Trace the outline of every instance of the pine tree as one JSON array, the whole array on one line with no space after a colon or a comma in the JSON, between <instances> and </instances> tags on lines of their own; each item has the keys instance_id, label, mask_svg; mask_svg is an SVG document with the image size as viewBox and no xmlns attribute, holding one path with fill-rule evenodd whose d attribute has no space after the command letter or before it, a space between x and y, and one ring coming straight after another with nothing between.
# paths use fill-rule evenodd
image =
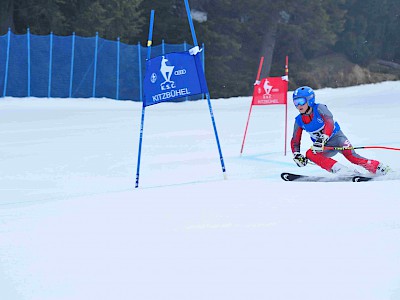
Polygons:
<instances>
[{"instance_id":1,"label":"pine tree","mask_svg":"<svg viewBox=\"0 0 400 300\"><path fill-rule=\"evenodd\" d=\"M354 62L362 65L366 65L374 59L379 58L390 60L394 59L399 50L399 38L398 31L400 23L400 2L396 0L352 0L347 3L346 7L348 11L345 29L337 45L337 50L344 53Z\"/></svg>"},{"instance_id":2,"label":"pine tree","mask_svg":"<svg viewBox=\"0 0 400 300\"><path fill-rule=\"evenodd\" d=\"M139 37L141 32L144 19L142 16L142 12L139 7L142 1L143 0L99 0L93 1L89 0L76 1L74 10L75 14L73 18L72 26L78 35L85 36L94 36L97 31L100 36L107 39L114 40L118 37L121 37L121 41L128 43L135 43Z\"/></svg>"},{"instance_id":3,"label":"pine tree","mask_svg":"<svg viewBox=\"0 0 400 300\"><path fill-rule=\"evenodd\" d=\"M8 30L8 28L11 28L14 32L14 0L3 0L3 4L0 7L0 35L1 35L5 34Z\"/></svg>"}]
</instances>

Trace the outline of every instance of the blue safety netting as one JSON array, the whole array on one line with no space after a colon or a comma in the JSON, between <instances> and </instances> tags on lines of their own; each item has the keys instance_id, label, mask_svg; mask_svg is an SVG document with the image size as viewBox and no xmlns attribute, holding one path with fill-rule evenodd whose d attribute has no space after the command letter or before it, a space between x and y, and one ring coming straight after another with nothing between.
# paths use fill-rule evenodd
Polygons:
<instances>
[{"instance_id":1,"label":"blue safety netting","mask_svg":"<svg viewBox=\"0 0 400 300\"><path fill-rule=\"evenodd\" d=\"M140 45L130 45L116 41L107 40L100 37L58 36L53 34L42 36L30 34L17 35L9 31L6 35L0 36L0 96L25 97L81 98L102 97L121 100L142 101L143 94L142 87L142 81L145 75L145 70L148 48ZM151 47L151 58L167 53L185 51L194 46L186 43L180 44L169 44L164 43ZM181 99L179 101L201 99L202 94ZM202 60L204 63L204 51Z\"/></svg>"}]
</instances>

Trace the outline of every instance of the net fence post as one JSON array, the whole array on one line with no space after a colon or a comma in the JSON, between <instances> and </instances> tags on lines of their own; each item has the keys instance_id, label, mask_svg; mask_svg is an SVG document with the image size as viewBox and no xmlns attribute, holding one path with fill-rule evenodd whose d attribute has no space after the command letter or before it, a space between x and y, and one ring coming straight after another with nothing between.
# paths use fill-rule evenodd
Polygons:
<instances>
[{"instance_id":1,"label":"net fence post","mask_svg":"<svg viewBox=\"0 0 400 300\"><path fill-rule=\"evenodd\" d=\"M7 39L7 43L6 60L5 71L4 82L3 93L3 97L5 97L6 96L8 79L9 60L10 52L10 44L11 32L11 28L8 28Z\"/></svg>"},{"instance_id":2,"label":"net fence post","mask_svg":"<svg viewBox=\"0 0 400 300\"><path fill-rule=\"evenodd\" d=\"M94 63L93 83L92 92L92 97L95 98L96 96L96 87L97 71L97 67L98 49L98 41L99 37L98 36L98 32L96 32L95 43Z\"/></svg>"},{"instance_id":3,"label":"net fence post","mask_svg":"<svg viewBox=\"0 0 400 300\"><path fill-rule=\"evenodd\" d=\"M30 46L30 28L27 28L27 35L26 33L27 39L27 51L28 65L27 76L28 74L27 87L27 96L30 97L31 95L31 63Z\"/></svg>"},{"instance_id":4,"label":"net fence post","mask_svg":"<svg viewBox=\"0 0 400 300\"><path fill-rule=\"evenodd\" d=\"M51 92L52 74L52 66L53 48L53 32L51 32L49 36L50 41L49 52L49 69L48 86L48 98L52 97L51 96Z\"/></svg>"},{"instance_id":5,"label":"net fence post","mask_svg":"<svg viewBox=\"0 0 400 300\"><path fill-rule=\"evenodd\" d=\"M116 80L116 99L119 100L119 92L120 74L120 37L118 37L117 40L117 63Z\"/></svg>"},{"instance_id":6,"label":"net fence post","mask_svg":"<svg viewBox=\"0 0 400 300\"><path fill-rule=\"evenodd\" d=\"M73 32L72 37L72 42L71 59L70 76L69 94L69 98L72 98L72 91L73 79L74 65L74 61L75 43L75 38L76 40L75 32Z\"/></svg>"}]
</instances>

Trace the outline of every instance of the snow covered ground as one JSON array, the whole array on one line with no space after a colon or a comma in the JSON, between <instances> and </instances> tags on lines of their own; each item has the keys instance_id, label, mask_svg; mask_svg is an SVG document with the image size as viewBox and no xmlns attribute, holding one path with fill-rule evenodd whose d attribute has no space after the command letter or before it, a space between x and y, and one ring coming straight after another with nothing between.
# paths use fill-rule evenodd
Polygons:
<instances>
[{"instance_id":1,"label":"snow covered ground","mask_svg":"<svg viewBox=\"0 0 400 300\"><path fill-rule=\"evenodd\" d=\"M325 171L311 165L301 169L293 163L289 148L284 157L284 106L253 107L243 156L239 155L251 97L211 100L228 176L224 181L207 102L164 103L146 108L139 189L134 189L142 104L104 99L68 99L2 98L0 104L0 300L92 299L99 300L190 300L400 300L400 196L399 181L312 183L283 182L278 175L285 171L324 176ZM355 147L373 145L400 147L400 81L345 88L317 90L317 102L326 103ZM400 171L400 150L358 150L361 155L385 162ZM290 103L288 123L289 142L296 110ZM304 136L303 151L311 146L308 137ZM350 164L338 156L343 164Z\"/></svg>"}]
</instances>

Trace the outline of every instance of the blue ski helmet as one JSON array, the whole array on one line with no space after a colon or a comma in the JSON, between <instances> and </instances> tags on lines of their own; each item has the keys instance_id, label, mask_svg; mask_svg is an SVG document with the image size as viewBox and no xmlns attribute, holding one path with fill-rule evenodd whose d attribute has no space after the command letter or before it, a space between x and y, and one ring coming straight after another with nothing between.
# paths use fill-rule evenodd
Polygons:
<instances>
[{"instance_id":1,"label":"blue ski helmet","mask_svg":"<svg viewBox=\"0 0 400 300\"><path fill-rule=\"evenodd\" d=\"M314 106L315 102L315 94L312 88L311 88L307 86L303 86L298 88L293 92L293 101L296 106L300 105L304 105L307 102L309 106Z\"/></svg>"}]
</instances>

